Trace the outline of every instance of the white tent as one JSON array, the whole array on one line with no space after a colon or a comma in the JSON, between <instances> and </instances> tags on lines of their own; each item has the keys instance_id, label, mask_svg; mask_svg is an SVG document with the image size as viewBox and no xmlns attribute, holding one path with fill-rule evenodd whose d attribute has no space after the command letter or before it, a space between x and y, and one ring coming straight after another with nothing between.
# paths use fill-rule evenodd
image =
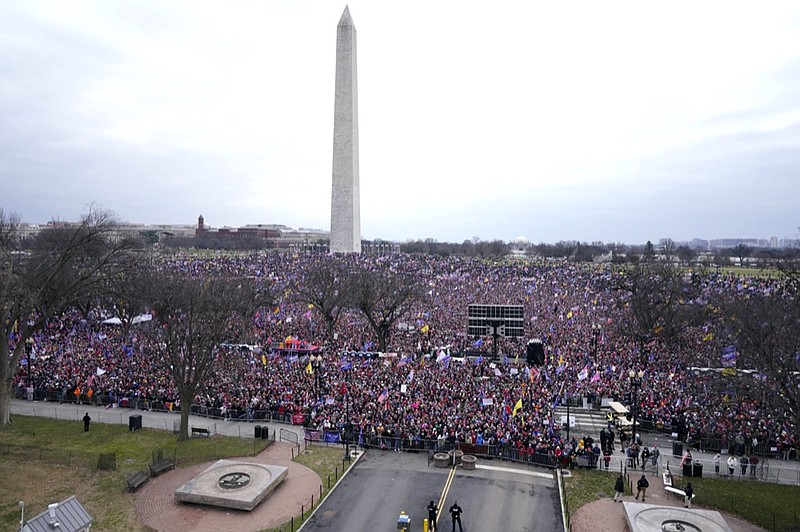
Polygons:
<instances>
[{"instance_id":1,"label":"white tent","mask_svg":"<svg viewBox=\"0 0 800 532\"><path fill-rule=\"evenodd\" d=\"M148 314L142 314L133 318L131 321L132 324L136 324L153 320L152 319L152 315ZM102 324L115 325L122 325L122 320L117 317L113 317L103 321Z\"/></svg>"}]
</instances>

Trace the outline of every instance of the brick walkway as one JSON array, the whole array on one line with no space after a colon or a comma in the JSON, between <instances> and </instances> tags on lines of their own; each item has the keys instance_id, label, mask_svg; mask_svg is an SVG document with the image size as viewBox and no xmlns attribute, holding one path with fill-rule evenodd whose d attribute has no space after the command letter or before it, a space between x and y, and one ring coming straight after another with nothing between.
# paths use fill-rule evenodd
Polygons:
<instances>
[{"instance_id":1,"label":"brick walkway","mask_svg":"<svg viewBox=\"0 0 800 532\"><path fill-rule=\"evenodd\" d=\"M136 513L143 523L154 530L176 532L186 531L199 532L218 532L233 530L244 532L257 531L277 526L300 514L302 504L308 514L313 494L315 506L319 498L321 479L315 472L291 460L292 444L275 443L257 456L242 458L243 461L288 467L288 474L285 480L269 497L250 512L180 503L174 499L173 492L194 476L208 467L210 462L186 468L178 468L152 479L139 490L136 503Z\"/></svg>"}]
</instances>

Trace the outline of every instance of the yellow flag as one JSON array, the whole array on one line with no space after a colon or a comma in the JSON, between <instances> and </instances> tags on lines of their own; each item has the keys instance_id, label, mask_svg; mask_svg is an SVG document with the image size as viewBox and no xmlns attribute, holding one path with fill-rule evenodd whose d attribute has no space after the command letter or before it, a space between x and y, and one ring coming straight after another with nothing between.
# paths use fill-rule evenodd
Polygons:
<instances>
[{"instance_id":1,"label":"yellow flag","mask_svg":"<svg viewBox=\"0 0 800 532\"><path fill-rule=\"evenodd\" d=\"M261 359L263 364L265 367L267 363L266 358L264 354L263 353Z\"/></svg>"},{"instance_id":2,"label":"yellow flag","mask_svg":"<svg viewBox=\"0 0 800 532\"><path fill-rule=\"evenodd\" d=\"M311 363L309 360L309 362L305 368L305 370L308 374L312 375L313 373L313 368Z\"/></svg>"},{"instance_id":3,"label":"yellow flag","mask_svg":"<svg viewBox=\"0 0 800 532\"><path fill-rule=\"evenodd\" d=\"M713 340L714 335L712 334L714 333L709 333L703 337L703 341L707 342Z\"/></svg>"},{"instance_id":4,"label":"yellow flag","mask_svg":"<svg viewBox=\"0 0 800 532\"><path fill-rule=\"evenodd\" d=\"M423 333L427 333L429 331L429 327L426 323L421 329L422 334Z\"/></svg>"},{"instance_id":5,"label":"yellow flag","mask_svg":"<svg viewBox=\"0 0 800 532\"><path fill-rule=\"evenodd\" d=\"M512 411L512 417L515 417L520 410L521 410L523 406L522 399L520 398L515 405Z\"/></svg>"}]
</instances>

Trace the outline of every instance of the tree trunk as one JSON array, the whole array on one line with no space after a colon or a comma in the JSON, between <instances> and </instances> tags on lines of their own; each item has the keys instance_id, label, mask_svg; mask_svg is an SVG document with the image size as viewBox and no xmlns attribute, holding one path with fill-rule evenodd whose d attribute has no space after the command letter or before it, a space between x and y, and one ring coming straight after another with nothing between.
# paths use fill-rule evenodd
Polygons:
<instances>
[{"instance_id":1,"label":"tree trunk","mask_svg":"<svg viewBox=\"0 0 800 532\"><path fill-rule=\"evenodd\" d=\"M189 416L191 411L192 395L186 396L182 395L181 398L180 427L178 441L185 441L189 439Z\"/></svg>"},{"instance_id":2,"label":"tree trunk","mask_svg":"<svg viewBox=\"0 0 800 532\"><path fill-rule=\"evenodd\" d=\"M8 425L11 421L10 414L10 406L12 395L12 380L10 375L2 375L0 378L0 427ZM7 365L3 363L1 373L6 374Z\"/></svg>"}]
</instances>

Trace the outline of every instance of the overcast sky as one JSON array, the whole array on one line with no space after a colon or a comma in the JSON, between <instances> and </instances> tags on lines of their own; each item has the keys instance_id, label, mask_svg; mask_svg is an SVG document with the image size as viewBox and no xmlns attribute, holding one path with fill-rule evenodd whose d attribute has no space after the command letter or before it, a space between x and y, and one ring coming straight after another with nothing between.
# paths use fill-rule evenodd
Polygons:
<instances>
[{"instance_id":1,"label":"overcast sky","mask_svg":"<svg viewBox=\"0 0 800 532\"><path fill-rule=\"evenodd\" d=\"M358 34L359 115L362 237L395 240L434 238L440 241L526 237L533 242L569 240L639 243L662 238L797 237L800 220L800 2L583 2L355 1L348 3ZM200 213L214 227L265 222L329 230L336 29L345 4L329 1L62 1L4 0L0 3L0 207L30 222L77 219L90 203L100 204L128 222L193 224Z\"/></svg>"}]
</instances>

